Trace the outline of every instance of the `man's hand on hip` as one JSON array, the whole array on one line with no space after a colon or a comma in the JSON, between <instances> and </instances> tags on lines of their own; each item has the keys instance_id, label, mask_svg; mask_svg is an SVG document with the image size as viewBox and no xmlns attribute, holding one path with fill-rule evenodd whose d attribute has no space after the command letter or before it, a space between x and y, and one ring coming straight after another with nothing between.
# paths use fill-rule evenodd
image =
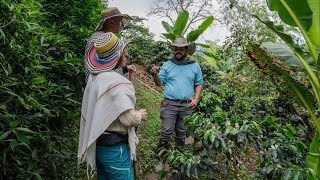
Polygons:
<instances>
[{"instance_id":1,"label":"man's hand on hip","mask_svg":"<svg viewBox=\"0 0 320 180\"><path fill-rule=\"evenodd\" d=\"M196 107L199 101L200 100L193 99L192 100L189 104L188 107L192 108L193 109Z\"/></svg>"}]
</instances>

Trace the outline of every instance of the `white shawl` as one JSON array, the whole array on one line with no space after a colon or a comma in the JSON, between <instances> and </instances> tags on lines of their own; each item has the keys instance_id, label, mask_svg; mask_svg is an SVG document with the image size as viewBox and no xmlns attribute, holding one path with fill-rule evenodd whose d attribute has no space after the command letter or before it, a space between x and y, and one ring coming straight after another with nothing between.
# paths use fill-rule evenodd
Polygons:
<instances>
[{"instance_id":1,"label":"white shawl","mask_svg":"<svg viewBox=\"0 0 320 180\"><path fill-rule=\"evenodd\" d=\"M89 76L84 93L82 104L81 115L80 130L78 152L78 158L79 162L83 161L87 161L87 163L94 170L96 166L96 140L107 128L112 122L118 118L120 114L127 110L134 109L136 101L134 88L131 82L128 79L113 71L98 74L95 78L91 75ZM135 159L135 154L137 139L135 132L134 127L128 128L129 143L131 155L131 159Z\"/></svg>"}]
</instances>

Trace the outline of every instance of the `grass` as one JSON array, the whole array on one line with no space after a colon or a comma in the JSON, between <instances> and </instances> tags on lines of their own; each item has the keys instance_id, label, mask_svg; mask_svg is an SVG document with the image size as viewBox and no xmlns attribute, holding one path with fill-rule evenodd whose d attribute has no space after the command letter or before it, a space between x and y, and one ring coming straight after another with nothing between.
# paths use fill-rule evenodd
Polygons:
<instances>
[{"instance_id":1,"label":"grass","mask_svg":"<svg viewBox=\"0 0 320 180\"><path fill-rule=\"evenodd\" d=\"M160 104L162 99L161 95L156 93L145 86L140 82L134 80L134 84L136 92L137 102L136 109L147 109L148 114L148 118L142 122L138 129L138 134L140 135L139 142L137 150L138 160L140 165L140 172L145 175L147 173L153 170L158 161L157 158L157 145L158 145L161 126L160 115Z\"/></svg>"}]
</instances>

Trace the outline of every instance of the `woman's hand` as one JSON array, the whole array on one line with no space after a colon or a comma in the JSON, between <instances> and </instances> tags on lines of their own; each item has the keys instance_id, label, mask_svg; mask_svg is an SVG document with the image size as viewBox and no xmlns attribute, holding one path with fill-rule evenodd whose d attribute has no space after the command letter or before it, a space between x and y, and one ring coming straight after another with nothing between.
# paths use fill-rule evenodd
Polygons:
<instances>
[{"instance_id":1,"label":"woman's hand","mask_svg":"<svg viewBox=\"0 0 320 180\"><path fill-rule=\"evenodd\" d=\"M142 119L147 119L147 114L148 114L146 110L147 109L141 109L138 111L141 115Z\"/></svg>"},{"instance_id":2,"label":"woman's hand","mask_svg":"<svg viewBox=\"0 0 320 180\"><path fill-rule=\"evenodd\" d=\"M128 71L131 72L135 72L136 71L136 67L133 65L127 65Z\"/></svg>"}]
</instances>

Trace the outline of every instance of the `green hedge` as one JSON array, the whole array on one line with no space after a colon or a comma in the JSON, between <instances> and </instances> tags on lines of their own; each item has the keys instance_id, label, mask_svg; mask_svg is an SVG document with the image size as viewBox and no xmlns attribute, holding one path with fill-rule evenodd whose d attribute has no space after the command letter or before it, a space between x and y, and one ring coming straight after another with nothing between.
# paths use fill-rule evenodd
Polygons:
<instances>
[{"instance_id":1,"label":"green hedge","mask_svg":"<svg viewBox=\"0 0 320 180\"><path fill-rule=\"evenodd\" d=\"M66 0L0 0L0 153L1 179L66 179L79 179L85 173L84 169L77 165L78 124L79 120L82 94L84 85L83 64L83 57L86 40L90 35L96 24L99 20L102 7L99 0L80 0L76 1Z\"/></svg>"}]
</instances>

